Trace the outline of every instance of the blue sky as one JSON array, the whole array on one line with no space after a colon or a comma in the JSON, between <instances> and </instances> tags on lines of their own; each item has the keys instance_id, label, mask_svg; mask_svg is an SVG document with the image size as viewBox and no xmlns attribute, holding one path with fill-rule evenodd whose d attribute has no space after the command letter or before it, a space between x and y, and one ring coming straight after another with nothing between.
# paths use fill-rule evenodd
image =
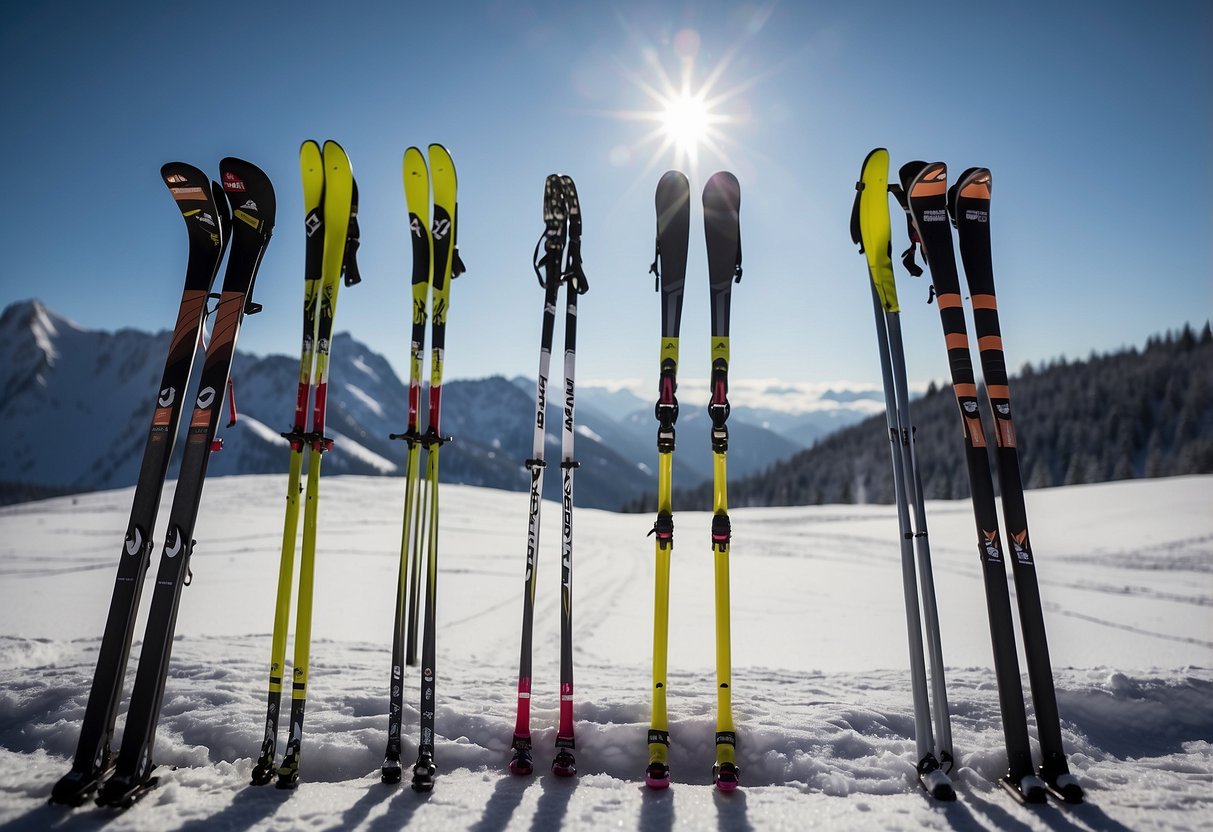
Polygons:
<instances>
[{"instance_id":1,"label":"blue sky","mask_svg":"<svg viewBox=\"0 0 1213 832\"><path fill-rule=\"evenodd\" d=\"M247 321L240 347L255 353L297 354L304 250L297 150L304 138L337 138L348 150L360 183L363 285L341 291L336 324L406 368L410 255L399 166L405 147L437 141L449 146L460 174L460 246L469 271L453 285L446 360L449 379L535 373L542 295L530 268L546 174L566 172L578 182L585 216L584 255L592 291L580 303L579 381L638 379L655 390L660 305L647 270L653 254L653 190L676 156L651 135L655 124L624 115L659 108L643 89L689 72L695 90L713 76L718 154L705 147L690 174L695 197L682 351L683 377L707 378L707 292L698 192L712 171L731 168L741 181L745 278L733 291L733 377L880 383L865 266L848 239L849 210L860 163L873 146L889 147L894 167L912 159L945 160L955 174L974 164L993 170L992 244L1006 347L1011 365L1135 344L1164 329L1205 322L1213 309L1212 149L1213 145L1213 5L1179 0L1155 9L1120 2L1006 3L359 3L216 3L7 4L0 36L0 148L7 163L0 227L0 306L33 296L86 327L160 329L172 324L184 269L185 232L157 169L178 158L216 174L220 157L238 155L263 166L277 187L280 217L257 286L265 312ZM926 286L899 271L911 379L943 379L948 371L937 312L925 304Z\"/></svg>"}]
</instances>

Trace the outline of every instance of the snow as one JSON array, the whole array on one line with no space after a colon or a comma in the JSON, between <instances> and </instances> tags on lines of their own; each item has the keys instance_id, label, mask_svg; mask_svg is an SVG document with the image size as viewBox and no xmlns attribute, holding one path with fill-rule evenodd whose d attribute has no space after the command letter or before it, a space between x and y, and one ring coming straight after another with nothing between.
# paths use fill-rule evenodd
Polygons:
<instances>
[{"instance_id":1,"label":"snow","mask_svg":"<svg viewBox=\"0 0 1213 832\"><path fill-rule=\"evenodd\" d=\"M967 502L932 502L928 508L958 767L956 804L936 805L917 788L896 528L890 506L835 506L736 510L732 564L734 699L744 788L726 797L710 787L714 723L712 576L706 513L678 512L673 572L669 691L674 785L664 794L644 789L652 604L651 516L578 509L574 520L577 756L581 776L570 782L546 774L558 713L559 507L545 502L535 622L533 725L538 775L523 780L506 774L514 713L528 495L443 485L439 586L437 786L429 797L377 782L386 733L388 659L403 497L398 481L348 476L325 478L321 490L311 674L300 786L294 794L246 785L260 741L282 517L283 475L212 478L204 492L193 559L194 582L184 593L156 748L161 785L125 814L44 805L51 786L68 768L78 733L133 489L95 493L0 508L0 829L398 829L408 825L447 830L566 829L1213 829L1213 476L1036 490L1027 495L1066 747L1090 803L1077 807L1016 805L993 781L1006 768L971 512ZM406 669L406 762L415 755L418 671ZM126 681L133 682L137 641Z\"/></svg>"},{"instance_id":2,"label":"snow","mask_svg":"<svg viewBox=\"0 0 1213 832\"><path fill-rule=\"evenodd\" d=\"M263 440L286 448L290 442L277 431L262 422L251 416L244 414L239 417L241 423L246 429L251 431L258 437Z\"/></svg>"}]
</instances>

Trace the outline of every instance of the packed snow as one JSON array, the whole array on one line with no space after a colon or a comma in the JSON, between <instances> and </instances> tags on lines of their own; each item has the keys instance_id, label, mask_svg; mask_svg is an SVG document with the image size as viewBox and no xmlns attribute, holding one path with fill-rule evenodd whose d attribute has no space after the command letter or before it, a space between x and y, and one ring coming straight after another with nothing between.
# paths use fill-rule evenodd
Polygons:
<instances>
[{"instance_id":1,"label":"packed snow","mask_svg":"<svg viewBox=\"0 0 1213 832\"><path fill-rule=\"evenodd\" d=\"M261 737L286 477L244 476L210 479L201 506L191 586L185 589L155 752L161 784L127 812L45 805L74 751L131 500L132 488L0 508L0 830L21 829L432 829L453 830L558 829L916 829L1113 830L1213 828L1213 476L1126 482L1029 492L1028 500L1066 748L1088 804L1021 807L994 783L1006 766L971 512L968 502L931 502L928 508L958 767L956 803L934 803L917 785L895 514L887 505L743 509L732 513L733 680L742 789L725 796L710 786L715 708L710 516L676 512L669 684L673 786L664 793L645 789L652 610L652 516L578 509L574 521L577 780L547 774L558 710L559 506L545 503L535 630L533 718L537 774L517 779L506 772L513 724L524 567L527 494L443 485L439 580L437 785L428 797L377 780L386 738L388 662L404 488L401 480L345 476L322 480L311 674L300 786L294 793L247 785ZM418 672L407 669L405 761L415 756ZM139 648L137 639L126 681L129 692Z\"/></svg>"}]
</instances>

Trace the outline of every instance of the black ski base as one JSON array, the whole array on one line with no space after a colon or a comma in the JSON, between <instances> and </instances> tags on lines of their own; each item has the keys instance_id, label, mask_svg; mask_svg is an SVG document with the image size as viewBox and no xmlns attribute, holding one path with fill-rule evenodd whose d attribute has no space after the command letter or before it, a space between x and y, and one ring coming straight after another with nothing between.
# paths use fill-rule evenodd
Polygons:
<instances>
[{"instance_id":1,"label":"black ski base","mask_svg":"<svg viewBox=\"0 0 1213 832\"><path fill-rule=\"evenodd\" d=\"M112 763L98 769L89 771L81 771L73 770L59 780L53 788L48 803L57 804L72 806L81 806L96 791L113 769Z\"/></svg>"},{"instance_id":2,"label":"black ski base","mask_svg":"<svg viewBox=\"0 0 1213 832\"><path fill-rule=\"evenodd\" d=\"M273 762L272 758L268 758L262 757L254 767L251 775L250 784L258 786L267 785L273 779L277 772Z\"/></svg>"},{"instance_id":3,"label":"black ski base","mask_svg":"<svg viewBox=\"0 0 1213 832\"><path fill-rule=\"evenodd\" d=\"M133 777L112 777L105 782L96 800L97 805L103 807L124 810L132 806L158 785L160 777L150 777L144 780Z\"/></svg>"},{"instance_id":4,"label":"black ski base","mask_svg":"<svg viewBox=\"0 0 1213 832\"><path fill-rule=\"evenodd\" d=\"M1041 804L1047 802L1048 790L1043 782L1034 775L1029 774L1017 781L1009 775L1000 778L999 783L1005 790L1021 804Z\"/></svg>"},{"instance_id":5,"label":"black ski base","mask_svg":"<svg viewBox=\"0 0 1213 832\"><path fill-rule=\"evenodd\" d=\"M381 768L381 782L388 784L395 784L401 781L403 771L401 762L398 755L394 754L385 758Z\"/></svg>"},{"instance_id":6,"label":"black ski base","mask_svg":"<svg viewBox=\"0 0 1213 832\"><path fill-rule=\"evenodd\" d=\"M433 791L436 767L432 756L422 753L414 766L411 787L415 791L421 793Z\"/></svg>"},{"instance_id":7,"label":"black ski base","mask_svg":"<svg viewBox=\"0 0 1213 832\"><path fill-rule=\"evenodd\" d=\"M1085 793L1072 774L1067 773L1051 778L1047 778L1042 770L1041 777L1050 793L1059 801L1072 805L1082 804L1085 800Z\"/></svg>"},{"instance_id":8,"label":"black ski base","mask_svg":"<svg viewBox=\"0 0 1213 832\"><path fill-rule=\"evenodd\" d=\"M561 748L553 761L551 768L554 775L560 777L573 777L577 775L577 770L574 755L568 748Z\"/></svg>"}]
</instances>

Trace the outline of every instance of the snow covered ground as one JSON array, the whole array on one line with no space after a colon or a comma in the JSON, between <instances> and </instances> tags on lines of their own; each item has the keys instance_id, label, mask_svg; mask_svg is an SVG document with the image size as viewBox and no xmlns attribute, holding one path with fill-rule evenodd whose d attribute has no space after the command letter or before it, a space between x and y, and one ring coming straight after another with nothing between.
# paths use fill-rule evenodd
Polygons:
<instances>
[{"instance_id":1,"label":"snow covered ground","mask_svg":"<svg viewBox=\"0 0 1213 832\"><path fill-rule=\"evenodd\" d=\"M403 488L397 479L338 477L323 480L312 669L300 788L294 794L246 785L261 736L285 477L214 478L206 487L193 559L194 582L184 593L156 750L162 784L127 813L44 805L74 751L131 498L130 488L0 508L0 829L401 829L477 830L584 828L765 830L814 828L1096 830L1213 828L1213 476L1039 490L1027 498L1070 767L1091 798L1086 806L1018 806L992 782L1006 768L972 520L968 502L932 502L929 512L958 766L956 804L936 805L917 788L896 530L891 507L847 506L737 510L734 514L733 577L734 694L744 788L727 796L710 787L714 717L712 598L707 514L676 515L669 687L674 787L656 794L643 787L651 646L652 518L579 509L575 519L576 723L580 777L568 782L545 773L555 734L558 666L558 508L547 503L537 602L533 714L538 775L522 780L505 773L514 718L527 495L459 486L443 487L439 625L437 786L429 797L377 782L385 740L388 658ZM406 762L415 755L417 674L409 668Z\"/></svg>"}]
</instances>

